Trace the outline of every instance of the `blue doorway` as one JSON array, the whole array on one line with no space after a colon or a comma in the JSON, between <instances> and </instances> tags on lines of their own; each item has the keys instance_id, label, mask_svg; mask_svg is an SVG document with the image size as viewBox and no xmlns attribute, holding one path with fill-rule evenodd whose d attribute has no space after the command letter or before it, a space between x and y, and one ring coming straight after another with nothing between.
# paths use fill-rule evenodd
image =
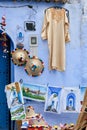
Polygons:
<instances>
[{"instance_id":1,"label":"blue doorway","mask_svg":"<svg viewBox=\"0 0 87 130\"><path fill-rule=\"evenodd\" d=\"M13 69L11 65L11 61L10 54L11 50L13 47L13 43L11 39L7 34L6 36L7 40L6 42L8 53L4 53L3 50L3 46L2 42L4 41L0 40L0 130L11 130L11 125L10 114L9 110L7 106L7 103L5 91L5 85L9 84L9 82L10 84L12 79L11 75L13 70L11 69ZM2 32L3 31L0 31L0 36Z\"/></svg>"},{"instance_id":2,"label":"blue doorway","mask_svg":"<svg viewBox=\"0 0 87 130\"><path fill-rule=\"evenodd\" d=\"M69 93L67 96L67 104L66 102L67 106L66 104L66 110L75 111L75 108L76 104L75 106L76 98L76 97L74 93Z\"/></svg>"}]
</instances>

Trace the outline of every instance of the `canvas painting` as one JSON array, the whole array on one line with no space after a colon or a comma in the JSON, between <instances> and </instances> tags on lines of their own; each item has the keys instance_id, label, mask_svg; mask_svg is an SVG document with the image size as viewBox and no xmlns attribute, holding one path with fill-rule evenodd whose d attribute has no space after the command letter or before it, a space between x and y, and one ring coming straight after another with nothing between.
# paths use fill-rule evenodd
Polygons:
<instances>
[{"instance_id":1,"label":"canvas painting","mask_svg":"<svg viewBox=\"0 0 87 130\"><path fill-rule=\"evenodd\" d=\"M8 107L9 108L22 104L24 104L23 97L21 89L20 84L19 82L16 82L6 85L5 90L7 99Z\"/></svg>"},{"instance_id":2,"label":"canvas painting","mask_svg":"<svg viewBox=\"0 0 87 130\"><path fill-rule=\"evenodd\" d=\"M79 112L80 111L79 106L80 108L80 89L77 87L68 87L70 88L67 87L63 89L62 100L63 98L63 104L62 105L64 106L62 111L65 112L71 112L69 113L75 112Z\"/></svg>"},{"instance_id":3,"label":"canvas painting","mask_svg":"<svg viewBox=\"0 0 87 130\"><path fill-rule=\"evenodd\" d=\"M80 112L82 109L82 103L84 99L85 94L87 87L85 86L80 86Z\"/></svg>"},{"instance_id":4,"label":"canvas painting","mask_svg":"<svg viewBox=\"0 0 87 130\"><path fill-rule=\"evenodd\" d=\"M22 105L17 105L19 106L12 107L10 110L11 116L11 120L21 120L25 119L26 116L24 106Z\"/></svg>"},{"instance_id":5,"label":"canvas painting","mask_svg":"<svg viewBox=\"0 0 87 130\"><path fill-rule=\"evenodd\" d=\"M83 88L81 85L80 90L80 100L83 101L85 93L87 87L84 86Z\"/></svg>"},{"instance_id":6,"label":"canvas painting","mask_svg":"<svg viewBox=\"0 0 87 130\"><path fill-rule=\"evenodd\" d=\"M41 85L27 84L24 83L22 86L22 90L24 98L37 101L40 101L44 102L45 100L47 88L46 87Z\"/></svg>"},{"instance_id":7,"label":"canvas painting","mask_svg":"<svg viewBox=\"0 0 87 130\"><path fill-rule=\"evenodd\" d=\"M56 87L50 87L50 85L47 89L47 93L45 105L45 112L59 113L60 113L60 107L61 103L60 105L61 96L61 92L62 88Z\"/></svg>"}]
</instances>

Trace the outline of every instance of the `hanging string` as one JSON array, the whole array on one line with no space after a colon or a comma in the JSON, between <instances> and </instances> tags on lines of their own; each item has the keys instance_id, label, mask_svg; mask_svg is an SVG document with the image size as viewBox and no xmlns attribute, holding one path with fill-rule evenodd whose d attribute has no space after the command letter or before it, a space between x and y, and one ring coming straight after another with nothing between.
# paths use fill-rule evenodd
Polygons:
<instances>
[{"instance_id":1,"label":"hanging string","mask_svg":"<svg viewBox=\"0 0 87 130\"><path fill-rule=\"evenodd\" d=\"M26 7L26 6L31 9L36 13L38 12L32 7L34 6L30 5L26 4L27 5L22 5L10 6L4 5L0 5L0 8L17 8Z\"/></svg>"},{"instance_id":2,"label":"hanging string","mask_svg":"<svg viewBox=\"0 0 87 130\"><path fill-rule=\"evenodd\" d=\"M27 6L30 8L34 8L32 7L34 6L30 5L26 4L28 5L22 5L10 6L0 5L1 8L19 8Z\"/></svg>"}]
</instances>

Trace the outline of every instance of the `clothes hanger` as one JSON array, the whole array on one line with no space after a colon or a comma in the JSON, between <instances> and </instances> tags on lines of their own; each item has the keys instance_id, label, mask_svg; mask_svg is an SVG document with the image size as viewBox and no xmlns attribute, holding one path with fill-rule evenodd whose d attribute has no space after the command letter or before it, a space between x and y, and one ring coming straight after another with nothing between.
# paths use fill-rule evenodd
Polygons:
<instances>
[{"instance_id":1,"label":"clothes hanger","mask_svg":"<svg viewBox=\"0 0 87 130\"><path fill-rule=\"evenodd\" d=\"M69 10L61 6L57 6L55 5L51 7L49 7L46 9L45 10L45 14L47 10L51 8L60 9L64 9L66 12L67 18L68 16L68 22L69 20Z\"/></svg>"},{"instance_id":2,"label":"clothes hanger","mask_svg":"<svg viewBox=\"0 0 87 130\"><path fill-rule=\"evenodd\" d=\"M61 6L57 6L55 5L51 7L50 7L45 10L45 13L48 9L52 8L59 9L63 9L67 12L66 13L68 20L69 23L69 10Z\"/></svg>"}]
</instances>

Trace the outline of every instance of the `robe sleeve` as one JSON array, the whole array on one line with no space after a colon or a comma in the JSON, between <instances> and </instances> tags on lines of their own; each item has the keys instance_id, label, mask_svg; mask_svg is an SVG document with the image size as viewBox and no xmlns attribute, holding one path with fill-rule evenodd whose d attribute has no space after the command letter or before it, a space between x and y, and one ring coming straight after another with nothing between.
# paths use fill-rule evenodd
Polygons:
<instances>
[{"instance_id":1,"label":"robe sleeve","mask_svg":"<svg viewBox=\"0 0 87 130\"><path fill-rule=\"evenodd\" d=\"M69 22L65 11L65 42L67 42L65 43L70 42L70 38L69 29Z\"/></svg>"},{"instance_id":2,"label":"robe sleeve","mask_svg":"<svg viewBox=\"0 0 87 130\"><path fill-rule=\"evenodd\" d=\"M42 39L45 40L47 39L47 28L48 24L47 19L47 15L45 11L44 16L44 21L43 22L41 35Z\"/></svg>"}]
</instances>

